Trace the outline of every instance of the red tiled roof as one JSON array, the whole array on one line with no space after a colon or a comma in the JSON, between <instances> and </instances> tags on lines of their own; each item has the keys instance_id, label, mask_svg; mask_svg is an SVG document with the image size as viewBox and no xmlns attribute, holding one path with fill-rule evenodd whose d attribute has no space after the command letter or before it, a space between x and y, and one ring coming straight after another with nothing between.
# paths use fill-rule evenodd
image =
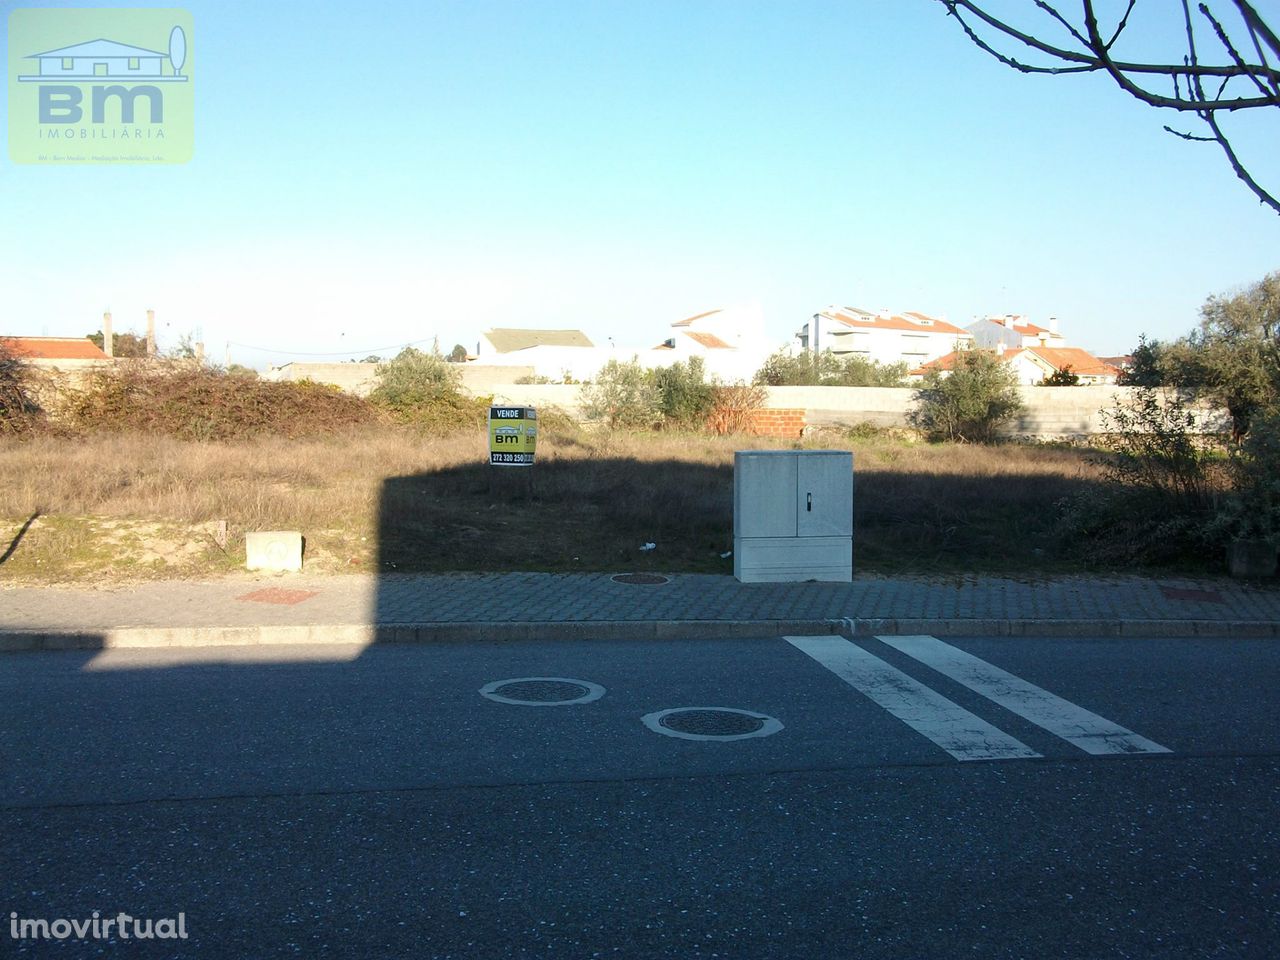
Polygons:
<instances>
[{"instance_id":1,"label":"red tiled roof","mask_svg":"<svg viewBox=\"0 0 1280 960\"><path fill-rule=\"evenodd\" d=\"M715 309L672 323L672 327L686 327L691 325L698 320L713 315L722 311L719 309Z\"/></svg>"},{"instance_id":2,"label":"red tiled roof","mask_svg":"<svg viewBox=\"0 0 1280 960\"><path fill-rule=\"evenodd\" d=\"M1121 371L1080 348L1055 348L1038 346L1027 348L1027 352L1035 355L1057 370L1062 370L1069 366L1072 373L1083 376L1115 376Z\"/></svg>"},{"instance_id":3,"label":"red tiled roof","mask_svg":"<svg viewBox=\"0 0 1280 960\"><path fill-rule=\"evenodd\" d=\"M908 314L904 316L869 316L859 312L852 312L850 308L822 311L822 315L853 328L901 330L905 331L948 334L968 338L972 336L967 332L944 321L931 318L921 314ZM907 319L912 316L921 318L916 320Z\"/></svg>"},{"instance_id":4,"label":"red tiled roof","mask_svg":"<svg viewBox=\"0 0 1280 960\"><path fill-rule=\"evenodd\" d=\"M34 359L93 360L103 360L108 359L105 353L87 338L33 337L0 337L0 343L17 357Z\"/></svg>"},{"instance_id":5,"label":"red tiled roof","mask_svg":"<svg viewBox=\"0 0 1280 960\"><path fill-rule=\"evenodd\" d=\"M923 375L932 369L947 370L951 370L954 368L957 356L957 352L953 351L952 352L927 362L914 370L910 371L908 375Z\"/></svg>"},{"instance_id":6,"label":"red tiled roof","mask_svg":"<svg viewBox=\"0 0 1280 960\"><path fill-rule=\"evenodd\" d=\"M700 332L685 332L685 334L696 342L705 347L711 349L732 349L731 345L712 334Z\"/></svg>"}]
</instances>

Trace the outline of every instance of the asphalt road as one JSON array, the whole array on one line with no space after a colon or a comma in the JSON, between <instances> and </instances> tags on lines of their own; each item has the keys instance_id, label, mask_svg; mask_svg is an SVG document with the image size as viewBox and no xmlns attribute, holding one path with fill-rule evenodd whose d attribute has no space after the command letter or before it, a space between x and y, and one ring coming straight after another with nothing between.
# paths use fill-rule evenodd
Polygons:
<instances>
[{"instance_id":1,"label":"asphalt road","mask_svg":"<svg viewBox=\"0 0 1280 960\"><path fill-rule=\"evenodd\" d=\"M751 641L478 644L357 649L242 648L0 656L0 910L0 956L729 958L1014 957L1273 957L1280 953L1280 645L1262 640L1011 639L810 641L769 638ZM15 939L19 920L87 920L94 914L157 919L183 917L186 940ZM764 717L694 716L762 734L734 740L693 740L658 734L653 714L679 707L729 707ZM550 676L588 682L561 695L604 695L573 705L516 705L480 695L495 680Z\"/></svg>"}]
</instances>

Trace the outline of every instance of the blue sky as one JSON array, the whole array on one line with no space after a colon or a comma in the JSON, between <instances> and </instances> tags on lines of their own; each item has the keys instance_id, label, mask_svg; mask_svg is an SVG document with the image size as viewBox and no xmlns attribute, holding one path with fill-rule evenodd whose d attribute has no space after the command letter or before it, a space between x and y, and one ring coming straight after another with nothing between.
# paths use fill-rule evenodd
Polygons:
<instances>
[{"instance_id":1,"label":"blue sky","mask_svg":"<svg viewBox=\"0 0 1280 960\"><path fill-rule=\"evenodd\" d=\"M352 355L438 337L444 350L490 326L580 327L600 343L652 346L671 321L721 305L760 302L769 334L782 341L826 303L925 311L964 324L977 314L1016 312L1059 321L1068 341L1106 355L1131 348L1141 333L1170 338L1191 328L1204 299L1280 269L1280 217L1263 209L1233 176L1214 146L1181 143L1160 129L1170 119L1127 99L1102 77L1022 77L972 47L935 0L812 2L383 2L360 5L223 2L192 3L197 142L191 163L171 166L37 166L0 161L0 333L82 335L111 309L118 329L141 329L146 308L156 309L165 343L199 330L212 356L260 366L310 354ZM1258 175L1280 176L1275 123L1243 140ZM1167 37L1156 23L1141 25L1153 50Z\"/></svg>"}]
</instances>

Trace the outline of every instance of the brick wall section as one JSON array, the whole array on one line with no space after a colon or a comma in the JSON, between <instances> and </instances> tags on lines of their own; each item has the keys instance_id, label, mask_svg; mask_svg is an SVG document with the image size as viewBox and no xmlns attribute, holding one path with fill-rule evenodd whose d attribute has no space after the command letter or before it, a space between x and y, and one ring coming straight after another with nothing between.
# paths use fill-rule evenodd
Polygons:
<instances>
[{"instance_id":1,"label":"brick wall section","mask_svg":"<svg viewBox=\"0 0 1280 960\"><path fill-rule=\"evenodd\" d=\"M779 409L762 409L751 412L751 433L760 436L794 439L801 437L805 424L805 410L798 408L783 408Z\"/></svg>"}]
</instances>

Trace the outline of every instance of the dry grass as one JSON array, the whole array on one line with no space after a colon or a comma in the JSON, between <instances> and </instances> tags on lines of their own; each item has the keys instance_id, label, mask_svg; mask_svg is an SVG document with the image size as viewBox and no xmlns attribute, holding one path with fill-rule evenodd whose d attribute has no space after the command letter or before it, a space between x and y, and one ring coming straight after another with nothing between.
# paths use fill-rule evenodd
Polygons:
<instances>
[{"instance_id":1,"label":"dry grass","mask_svg":"<svg viewBox=\"0 0 1280 960\"><path fill-rule=\"evenodd\" d=\"M734 449L786 447L786 442L679 434L586 433L565 424L543 428L532 501L513 501L490 493L485 441L479 433L436 439L389 427L312 440L262 439L231 443L196 443L126 434L77 440L50 438L0 443L0 554L33 512L41 514L0 569L0 579L71 579L122 561L130 575L191 575L217 573L239 566L245 530L300 529L307 536L309 569L456 570L612 570L637 568L729 572L733 561L720 557L732 544L732 466ZM900 572L1014 571L1032 573L1071 569L1054 542L1055 502L1098 480L1083 451L1037 446L980 447L912 444L890 439L851 442L835 434L806 440L806 445L853 448L857 479L855 560L859 569ZM233 535L225 553L213 545L212 522L227 519ZM646 541L659 544L653 553L638 550Z\"/></svg>"}]
</instances>

